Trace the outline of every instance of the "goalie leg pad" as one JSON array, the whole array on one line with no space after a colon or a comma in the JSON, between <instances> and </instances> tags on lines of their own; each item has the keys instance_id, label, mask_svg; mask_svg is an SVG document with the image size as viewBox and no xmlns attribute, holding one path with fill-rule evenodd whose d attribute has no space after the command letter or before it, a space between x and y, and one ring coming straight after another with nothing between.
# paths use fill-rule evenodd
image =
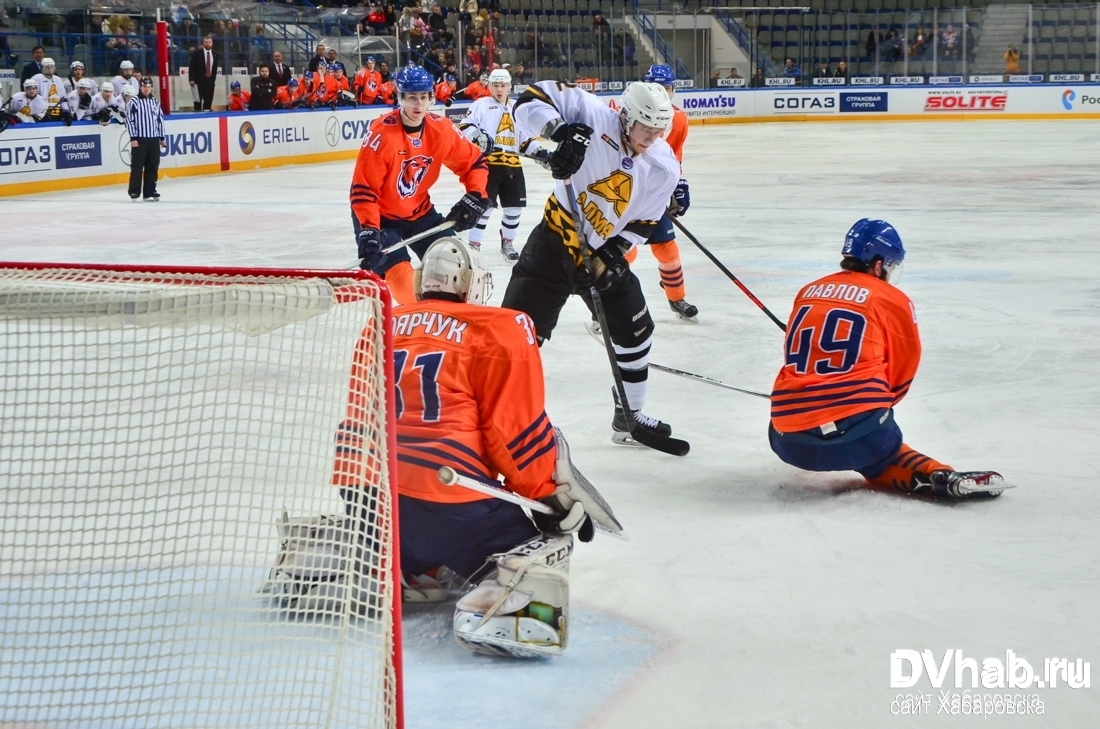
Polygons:
<instances>
[{"instance_id":1,"label":"goalie leg pad","mask_svg":"<svg viewBox=\"0 0 1100 729\"><path fill-rule=\"evenodd\" d=\"M568 614L568 567L573 541L571 536L537 537L507 553L495 557L496 571L473 590L461 598L456 605L453 624L457 641L469 650L486 655L525 658L540 658L560 655L566 647Z\"/></svg>"}]
</instances>

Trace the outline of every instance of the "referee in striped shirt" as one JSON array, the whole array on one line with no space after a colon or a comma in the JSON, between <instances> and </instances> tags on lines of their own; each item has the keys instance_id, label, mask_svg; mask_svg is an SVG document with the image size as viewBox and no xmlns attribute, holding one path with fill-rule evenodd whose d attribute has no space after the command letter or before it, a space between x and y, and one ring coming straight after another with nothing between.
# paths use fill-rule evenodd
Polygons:
<instances>
[{"instance_id":1,"label":"referee in striped shirt","mask_svg":"<svg viewBox=\"0 0 1100 729\"><path fill-rule=\"evenodd\" d=\"M162 149L166 148L166 143L162 110L159 102L152 94L153 85L151 77L144 77L140 82L138 95L129 101L126 112L126 126L131 139L131 168L128 195L135 202L142 196L146 202L157 202L160 198L156 186Z\"/></svg>"}]
</instances>

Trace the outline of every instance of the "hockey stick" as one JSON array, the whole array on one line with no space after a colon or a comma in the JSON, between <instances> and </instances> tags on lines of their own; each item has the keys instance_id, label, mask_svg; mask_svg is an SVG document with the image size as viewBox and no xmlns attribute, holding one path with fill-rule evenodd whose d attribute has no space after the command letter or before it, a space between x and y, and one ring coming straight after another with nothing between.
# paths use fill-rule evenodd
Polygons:
<instances>
[{"instance_id":1,"label":"hockey stick","mask_svg":"<svg viewBox=\"0 0 1100 729\"><path fill-rule=\"evenodd\" d=\"M446 220L444 222L426 230L404 239L382 250L382 253L387 254L416 242L437 233L454 227L454 221ZM360 259L345 267L345 269L353 269L361 267L361 259Z\"/></svg>"},{"instance_id":2,"label":"hockey stick","mask_svg":"<svg viewBox=\"0 0 1100 729\"><path fill-rule=\"evenodd\" d=\"M765 393L728 384L716 379L701 375L649 362L648 366L656 370L719 387L770 400L770 396ZM591 336L598 341L602 341L593 329L586 326Z\"/></svg>"},{"instance_id":3,"label":"hockey stick","mask_svg":"<svg viewBox=\"0 0 1100 729\"><path fill-rule=\"evenodd\" d=\"M755 304L782 330L786 332L787 328L785 324L774 315L752 292L680 222L677 218L669 216L675 226L690 240Z\"/></svg>"},{"instance_id":4,"label":"hockey stick","mask_svg":"<svg viewBox=\"0 0 1100 729\"><path fill-rule=\"evenodd\" d=\"M690 446L688 442L670 437L662 436L640 427L634 416L627 397L624 383L611 340L602 301L595 285L596 278L595 269L588 251L588 246L582 232L581 222L571 177L567 177L563 181L569 200L569 211L576 231L584 265L592 281L589 287L589 293L596 316L600 326L606 352L608 356L620 405L623 409L629 433L634 440L650 448L676 456L684 456L689 452Z\"/></svg>"},{"instance_id":5,"label":"hockey stick","mask_svg":"<svg viewBox=\"0 0 1100 729\"><path fill-rule=\"evenodd\" d=\"M445 466L439 469L437 476L440 482L447 486L459 486L538 512L546 514L554 514L555 510L547 504L527 498L490 483L474 479L458 474L453 468Z\"/></svg>"}]
</instances>

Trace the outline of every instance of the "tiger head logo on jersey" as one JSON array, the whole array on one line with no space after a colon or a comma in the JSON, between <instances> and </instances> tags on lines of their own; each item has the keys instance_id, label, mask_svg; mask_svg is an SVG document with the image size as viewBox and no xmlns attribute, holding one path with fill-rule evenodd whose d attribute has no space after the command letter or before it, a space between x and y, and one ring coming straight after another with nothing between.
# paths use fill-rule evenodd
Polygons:
<instances>
[{"instance_id":1,"label":"tiger head logo on jersey","mask_svg":"<svg viewBox=\"0 0 1100 729\"><path fill-rule=\"evenodd\" d=\"M413 197L431 165L432 157L416 156L406 160L402 164L397 184L399 193L402 198Z\"/></svg>"}]
</instances>

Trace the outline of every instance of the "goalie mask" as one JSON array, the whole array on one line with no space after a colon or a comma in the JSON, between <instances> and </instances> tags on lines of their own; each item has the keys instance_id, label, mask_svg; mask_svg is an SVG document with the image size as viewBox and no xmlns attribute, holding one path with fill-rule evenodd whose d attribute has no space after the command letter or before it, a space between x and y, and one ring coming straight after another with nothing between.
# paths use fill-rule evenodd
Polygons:
<instances>
[{"instance_id":1,"label":"goalie mask","mask_svg":"<svg viewBox=\"0 0 1100 729\"><path fill-rule=\"evenodd\" d=\"M460 239L450 236L435 241L426 252L422 260L422 265L415 273L415 288L420 300L427 294L452 294L462 302L480 305L487 302L492 292L492 274L485 269L480 253L469 249Z\"/></svg>"}]
</instances>

